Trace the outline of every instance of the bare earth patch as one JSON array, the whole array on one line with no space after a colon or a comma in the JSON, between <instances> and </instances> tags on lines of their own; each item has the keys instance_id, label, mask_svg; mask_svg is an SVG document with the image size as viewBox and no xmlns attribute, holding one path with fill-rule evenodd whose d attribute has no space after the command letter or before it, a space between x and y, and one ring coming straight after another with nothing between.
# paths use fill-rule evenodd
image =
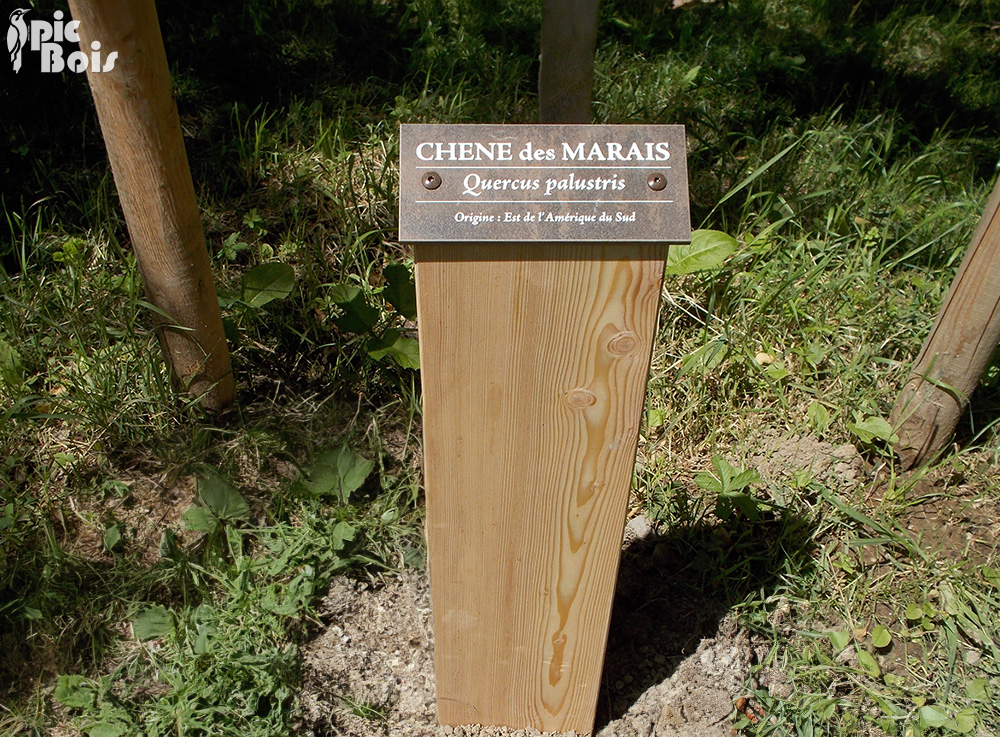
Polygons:
<instances>
[{"instance_id":1,"label":"bare earth patch","mask_svg":"<svg viewBox=\"0 0 1000 737\"><path fill-rule=\"evenodd\" d=\"M153 478L139 474L124 475L127 492L120 497L107 499L85 498L76 501L70 500L74 516L65 516L65 531L60 540L66 551L94 562L110 563L113 559L104 542L104 530L115 523L129 536L130 549L138 551L143 564L149 566L160 560L159 548L164 528L175 529L182 541L196 538L181 527L178 521L195 500L196 480L193 476L181 477L166 485Z\"/></svg>"},{"instance_id":2,"label":"bare earth patch","mask_svg":"<svg viewBox=\"0 0 1000 737\"><path fill-rule=\"evenodd\" d=\"M627 525L595 728L596 737L730 737L738 706L753 709L753 702L743 701L748 684L787 698L787 676L776 668L764 668L751 680L751 666L762 661L768 649L740 629L719 591L701 595L686 577L705 573L686 565L687 550L680 537L655 535L649 522L640 516ZM339 579L318 609L324 629L304 649L301 732L319 737L385 735L389 737L527 737L541 732L484 726L443 727L436 724L430 594L426 573L410 572L396 579L368 584ZM765 479L776 481L802 468L832 486L859 484L868 471L853 445L837 447L809 438L768 438L751 461ZM724 544L726 531L708 527L700 531L699 545ZM755 712L754 718L769 718Z\"/></svg>"},{"instance_id":3,"label":"bare earth patch","mask_svg":"<svg viewBox=\"0 0 1000 737\"><path fill-rule=\"evenodd\" d=\"M426 737L525 737L542 734L534 730L476 726L451 728L436 725L429 588L425 573L410 573L380 584L364 584L341 579L334 583L319 612L327 628L307 646L304 656L304 682L301 697L303 734L360 737L375 735ZM687 644L679 641L675 634L666 640L657 636L674 627L683 637L692 635L689 627L676 628L674 619L664 621L652 632L647 631L638 652L622 641L639 637L638 627L648 624L644 617L630 617L617 610L616 636L609 647L596 734L602 737L729 737L735 705L748 678L753 654L747 634L737 630L733 621L709 616L717 631Z\"/></svg>"}]
</instances>

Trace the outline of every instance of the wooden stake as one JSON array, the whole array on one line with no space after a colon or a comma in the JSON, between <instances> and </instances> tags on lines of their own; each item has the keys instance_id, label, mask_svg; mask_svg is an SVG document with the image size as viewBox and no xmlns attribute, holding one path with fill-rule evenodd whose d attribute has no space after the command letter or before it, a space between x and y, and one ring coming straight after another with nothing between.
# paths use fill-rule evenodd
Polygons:
<instances>
[{"instance_id":1,"label":"wooden stake","mask_svg":"<svg viewBox=\"0 0 1000 737\"><path fill-rule=\"evenodd\" d=\"M170 318L159 318L158 335L169 367L180 387L199 397L206 409L220 409L234 400L234 383L201 222L172 91L172 86L153 0L70 0L70 9L79 26L81 50L89 56L94 42L99 42L102 53L119 52L112 71L87 71L121 204L150 302Z\"/></svg>"},{"instance_id":2,"label":"wooden stake","mask_svg":"<svg viewBox=\"0 0 1000 737\"><path fill-rule=\"evenodd\" d=\"M895 448L905 469L929 461L946 446L1000 340L1000 188L999 181L994 189L966 254L953 281L932 329L892 410L891 423L897 430L899 441Z\"/></svg>"},{"instance_id":3,"label":"wooden stake","mask_svg":"<svg viewBox=\"0 0 1000 737\"><path fill-rule=\"evenodd\" d=\"M591 732L594 720L661 287L666 245L477 243L440 245L418 244L415 249L422 370L427 528L434 614L436 682L439 720L444 724L488 724Z\"/></svg>"},{"instance_id":4,"label":"wooden stake","mask_svg":"<svg viewBox=\"0 0 1000 737\"><path fill-rule=\"evenodd\" d=\"M542 11L541 58L539 77L540 119L541 123L592 123L591 107L598 10L598 0L544 0Z\"/></svg>"},{"instance_id":5,"label":"wooden stake","mask_svg":"<svg viewBox=\"0 0 1000 737\"><path fill-rule=\"evenodd\" d=\"M434 616L438 720L446 725L487 724L589 733L593 729L629 494L667 250L666 244L544 242L489 242L415 245L423 402L427 530ZM543 123L590 123L597 0L545 0L543 10L540 116ZM633 196L646 200L648 189L663 188L665 175L645 172ZM444 177L424 168L423 187L436 192ZM510 154L524 160L520 146Z\"/></svg>"}]
</instances>

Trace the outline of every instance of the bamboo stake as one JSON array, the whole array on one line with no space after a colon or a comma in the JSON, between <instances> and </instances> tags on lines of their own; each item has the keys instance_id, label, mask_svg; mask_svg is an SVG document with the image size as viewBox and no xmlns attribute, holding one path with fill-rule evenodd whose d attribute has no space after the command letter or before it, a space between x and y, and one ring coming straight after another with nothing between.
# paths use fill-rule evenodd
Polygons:
<instances>
[{"instance_id":1,"label":"bamboo stake","mask_svg":"<svg viewBox=\"0 0 1000 737\"><path fill-rule=\"evenodd\" d=\"M592 123L591 107L598 7L598 0L544 0L542 11L541 62L539 76L540 117L541 123Z\"/></svg>"},{"instance_id":2,"label":"bamboo stake","mask_svg":"<svg viewBox=\"0 0 1000 737\"><path fill-rule=\"evenodd\" d=\"M125 218L150 302L169 317L159 316L157 332L168 365L178 386L199 398L205 409L219 409L233 403L234 382L202 226L172 91L172 85L153 0L70 0L70 9L79 26L80 46L89 55L97 42L104 53L119 52L113 70L94 72L88 69L88 77Z\"/></svg>"},{"instance_id":3,"label":"bamboo stake","mask_svg":"<svg viewBox=\"0 0 1000 737\"><path fill-rule=\"evenodd\" d=\"M930 461L949 442L974 390L990 361L1000 339L1000 198L1000 181L993 191L965 256L946 296L942 307L892 410L891 423L897 430L899 440L895 448L905 469Z\"/></svg>"}]
</instances>

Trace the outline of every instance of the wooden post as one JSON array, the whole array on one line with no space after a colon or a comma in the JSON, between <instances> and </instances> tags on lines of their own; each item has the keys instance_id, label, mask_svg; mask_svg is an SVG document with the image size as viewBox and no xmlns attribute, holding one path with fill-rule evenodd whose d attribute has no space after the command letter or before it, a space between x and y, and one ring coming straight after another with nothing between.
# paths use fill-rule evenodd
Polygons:
<instances>
[{"instance_id":1,"label":"wooden post","mask_svg":"<svg viewBox=\"0 0 1000 737\"><path fill-rule=\"evenodd\" d=\"M150 302L169 317L158 316L158 335L169 367L178 386L198 397L205 408L218 409L233 403L234 382L201 221L185 151L167 63L153 0L70 0L70 10L79 24L80 49L89 56L95 47L104 55L117 51L113 69L95 72L88 68L89 80L121 204Z\"/></svg>"},{"instance_id":2,"label":"wooden post","mask_svg":"<svg viewBox=\"0 0 1000 737\"><path fill-rule=\"evenodd\" d=\"M593 727L668 242L689 240L683 129L676 126L454 126L404 126L401 134L400 241L414 244L420 340L427 530L435 635L435 668L439 721L447 725L486 724L590 732Z\"/></svg>"},{"instance_id":3,"label":"wooden post","mask_svg":"<svg viewBox=\"0 0 1000 737\"><path fill-rule=\"evenodd\" d=\"M425 437L425 480L435 628L435 665L439 720L444 724L495 724L551 730L592 731L658 306L666 247L654 245L420 245L416 246Z\"/></svg>"},{"instance_id":4,"label":"wooden post","mask_svg":"<svg viewBox=\"0 0 1000 737\"><path fill-rule=\"evenodd\" d=\"M1000 190L1000 180L994 188L971 243L946 296L942 307L893 408L890 421L900 438L895 448L905 469L929 461L947 445L968 403L1000 340Z\"/></svg>"},{"instance_id":5,"label":"wooden post","mask_svg":"<svg viewBox=\"0 0 1000 737\"><path fill-rule=\"evenodd\" d=\"M589 123L592 119L591 103L599 0L544 0L542 10L541 55L539 77L540 121L544 123Z\"/></svg>"}]
</instances>

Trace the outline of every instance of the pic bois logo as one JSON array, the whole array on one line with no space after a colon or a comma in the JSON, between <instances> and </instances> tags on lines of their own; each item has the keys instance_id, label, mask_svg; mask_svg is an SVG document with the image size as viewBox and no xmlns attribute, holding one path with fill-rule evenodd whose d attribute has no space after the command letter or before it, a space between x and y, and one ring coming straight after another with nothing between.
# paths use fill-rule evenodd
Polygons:
<instances>
[{"instance_id":1,"label":"pic bois logo","mask_svg":"<svg viewBox=\"0 0 1000 737\"><path fill-rule=\"evenodd\" d=\"M36 19L26 20L25 15L31 12L31 8L17 8L10 15L6 39L11 64L14 72L18 73L29 57L28 53L39 58L39 70L44 73L60 73L67 70L75 73L112 71L118 56L118 51L103 54L100 41L95 40L90 44L91 50L89 54L81 50L74 50L67 53L67 44L79 44L80 40L78 32L80 22L75 20L64 21L64 12L56 10L51 21Z\"/></svg>"}]
</instances>

